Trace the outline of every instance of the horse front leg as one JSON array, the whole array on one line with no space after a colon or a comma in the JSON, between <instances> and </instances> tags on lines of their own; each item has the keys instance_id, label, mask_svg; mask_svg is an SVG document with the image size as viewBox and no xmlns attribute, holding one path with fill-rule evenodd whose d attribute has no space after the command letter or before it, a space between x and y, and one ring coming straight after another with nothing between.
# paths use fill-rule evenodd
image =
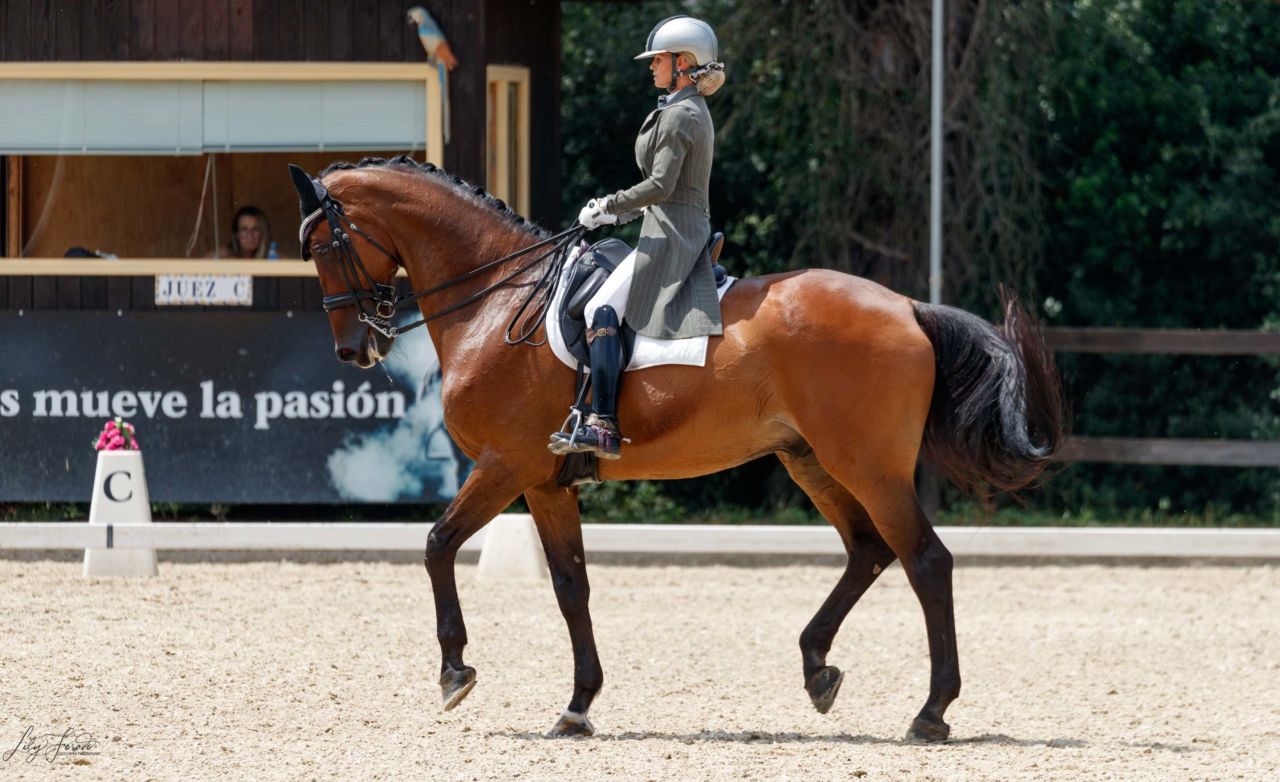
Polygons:
<instances>
[{"instance_id":1,"label":"horse front leg","mask_svg":"<svg viewBox=\"0 0 1280 782\"><path fill-rule=\"evenodd\" d=\"M515 472L496 455L487 452L480 459L444 514L433 526L428 536L425 554L425 565L432 583L436 615L437 635L442 654L440 681L444 711L452 710L469 694L476 682L476 670L464 664L462 655L467 639L455 578L456 554L463 543L518 497L525 487Z\"/></svg>"},{"instance_id":2,"label":"horse front leg","mask_svg":"<svg viewBox=\"0 0 1280 782\"><path fill-rule=\"evenodd\" d=\"M587 575L576 489L571 491L551 485L525 491L525 496L542 541L559 606L568 626L574 657L574 689L570 702L547 736L553 737L592 736L595 730L587 716L589 707L602 686L603 676L594 638L588 604L590 591Z\"/></svg>"}]
</instances>

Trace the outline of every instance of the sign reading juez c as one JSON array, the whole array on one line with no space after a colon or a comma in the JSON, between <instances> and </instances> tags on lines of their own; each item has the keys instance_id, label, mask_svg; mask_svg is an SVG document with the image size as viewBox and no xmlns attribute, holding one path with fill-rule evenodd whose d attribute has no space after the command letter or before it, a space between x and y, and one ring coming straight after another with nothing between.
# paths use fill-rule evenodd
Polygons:
<instances>
[{"instance_id":1,"label":"sign reading juez c","mask_svg":"<svg viewBox=\"0 0 1280 782\"><path fill-rule=\"evenodd\" d=\"M193 275L172 274L155 276L155 302L157 306L199 305L242 306L251 306L253 302L253 278L248 275Z\"/></svg>"}]
</instances>

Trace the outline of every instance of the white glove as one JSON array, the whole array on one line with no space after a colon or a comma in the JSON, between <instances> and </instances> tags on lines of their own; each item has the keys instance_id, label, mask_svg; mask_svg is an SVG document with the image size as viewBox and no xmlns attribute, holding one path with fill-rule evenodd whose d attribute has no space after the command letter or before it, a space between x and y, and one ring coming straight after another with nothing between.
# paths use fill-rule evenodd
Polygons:
<instances>
[{"instance_id":1,"label":"white glove","mask_svg":"<svg viewBox=\"0 0 1280 782\"><path fill-rule=\"evenodd\" d=\"M617 216L604 211L604 198L591 199L582 209L578 217L579 223L589 231L604 225L612 225L617 223Z\"/></svg>"}]
</instances>

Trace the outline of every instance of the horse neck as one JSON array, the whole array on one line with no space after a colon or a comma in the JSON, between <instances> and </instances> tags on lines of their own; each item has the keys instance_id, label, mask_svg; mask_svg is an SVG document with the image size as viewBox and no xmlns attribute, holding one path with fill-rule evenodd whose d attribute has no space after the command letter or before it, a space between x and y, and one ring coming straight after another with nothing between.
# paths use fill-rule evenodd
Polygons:
<instances>
[{"instance_id":1,"label":"horse neck","mask_svg":"<svg viewBox=\"0 0 1280 782\"><path fill-rule=\"evenodd\" d=\"M505 257L542 240L511 224L504 215L449 192L440 192L444 186L429 182L437 189L430 197L413 201L415 229L405 234L408 240L402 243L402 259L415 292L434 288L499 258ZM504 331L543 266L539 264L513 281L517 287L502 287L471 303L427 324L443 370L460 355L502 348ZM425 317L457 307L465 298L492 285L548 248L542 248L482 272L473 278L419 300L419 306Z\"/></svg>"}]
</instances>

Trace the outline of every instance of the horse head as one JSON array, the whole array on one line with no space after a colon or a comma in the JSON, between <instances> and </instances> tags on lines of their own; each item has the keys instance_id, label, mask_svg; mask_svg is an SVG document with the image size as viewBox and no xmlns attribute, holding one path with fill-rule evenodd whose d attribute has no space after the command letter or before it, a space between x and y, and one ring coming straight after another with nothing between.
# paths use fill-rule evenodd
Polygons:
<instances>
[{"instance_id":1,"label":"horse head","mask_svg":"<svg viewBox=\"0 0 1280 782\"><path fill-rule=\"evenodd\" d=\"M302 222L299 233L302 259L314 261L324 297L325 306L335 341L335 351L339 360L367 369L388 355L394 342L396 332L391 322L395 308L386 304L395 298L394 279L399 265L393 238L370 208L356 200L340 202L320 180L309 175L299 167L290 164L290 173L299 197Z\"/></svg>"}]
</instances>

